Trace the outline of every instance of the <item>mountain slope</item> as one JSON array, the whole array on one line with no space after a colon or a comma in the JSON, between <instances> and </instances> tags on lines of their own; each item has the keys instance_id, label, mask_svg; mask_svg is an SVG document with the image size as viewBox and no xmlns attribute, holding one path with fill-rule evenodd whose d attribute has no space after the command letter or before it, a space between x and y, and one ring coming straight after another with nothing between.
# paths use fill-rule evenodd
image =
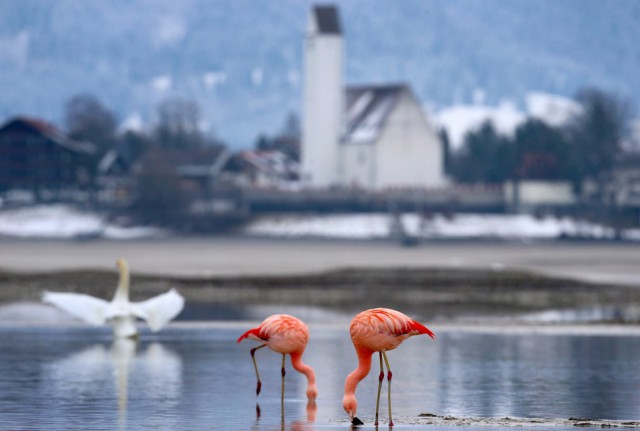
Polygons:
<instances>
[{"instance_id":1,"label":"mountain slope","mask_svg":"<svg viewBox=\"0 0 640 431\"><path fill-rule=\"evenodd\" d=\"M61 125L65 100L79 93L93 93L123 121L135 111L148 122L153 121L156 103L172 95L196 99L202 107L204 124L234 147L250 146L260 132L277 132L288 112L301 110L302 45L310 1L280 0L276 2L243 0L135 0L59 0L55 2L0 0L0 81L4 86L0 99L0 121L17 114L37 115ZM635 82L640 73L640 2L629 0L602 2L598 0L476 0L443 2L435 0L352 0L339 2L347 46L347 81L360 83L409 81L423 102L436 107L469 101L476 89L483 89L490 104L506 97L520 104L528 91L535 90L570 96L583 86L596 86L640 102L640 91Z\"/></svg>"}]
</instances>

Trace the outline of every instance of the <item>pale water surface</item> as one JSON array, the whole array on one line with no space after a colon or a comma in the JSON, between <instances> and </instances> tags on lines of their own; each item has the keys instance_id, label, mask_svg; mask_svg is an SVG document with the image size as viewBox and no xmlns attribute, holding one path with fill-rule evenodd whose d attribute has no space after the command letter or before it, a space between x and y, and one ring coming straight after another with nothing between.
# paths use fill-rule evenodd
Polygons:
<instances>
[{"instance_id":1,"label":"pale water surface","mask_svg":"<svg viewBox=\"0 0 640 431\"><path fill-rule=\"evenodd\" d=\"M307 408L304 378L288 367L283 423L280 401L280 355L264 349L257 352L263 384L262 395L255 397L255 376L249 353L252 342L235 343L236 338L250 326L240 323L216 324L177 324L158 334L144 332L139 342L112 342L109 330L79 327L0 327L0 429L25 430L109 430L113 429L204 430L291 430L350 429L341 405L344 377L357 365L346 328L311 325L312 338L304 359L316 369L320 393L316 410ZM414 425L414 419L421 413L467 417L585 418L634 420L640 417L640 337L631 335L538 334L444 330L434 342L426 337L413 337L389 355L394 376L393 395L397 429L455 429L453 425ZM374 359L374 370L358 389L359 415L371 430L378 370ZM386 425L387 411L383 400L382 418ZM500 429L486 424L479 429Z\"/></svg>"}]
</instances>

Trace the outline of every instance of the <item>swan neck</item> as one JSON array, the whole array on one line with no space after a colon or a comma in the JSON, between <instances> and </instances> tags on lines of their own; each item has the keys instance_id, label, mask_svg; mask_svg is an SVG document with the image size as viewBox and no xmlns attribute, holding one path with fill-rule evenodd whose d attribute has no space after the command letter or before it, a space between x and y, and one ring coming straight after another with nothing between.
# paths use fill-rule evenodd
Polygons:
<instances>
[{"instance_id":1,"label":"swan neck","mask_svg":"<svg viewBox=\"0 0 640 431\"><path fill-rule=\"evenodd\" d=\"M114 300L129 301L129 292L130 278L129 271L126 264L120 265L119 283L115 295Z\"/></svg>"}]
</instances>

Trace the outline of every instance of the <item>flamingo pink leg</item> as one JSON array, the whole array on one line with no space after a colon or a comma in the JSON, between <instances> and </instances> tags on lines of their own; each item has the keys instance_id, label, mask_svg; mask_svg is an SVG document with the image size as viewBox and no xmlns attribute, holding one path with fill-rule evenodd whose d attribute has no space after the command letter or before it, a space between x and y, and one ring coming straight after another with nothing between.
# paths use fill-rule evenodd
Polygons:
<instances>
[{"instance_id":1,"label":"flamingo pink leg","mask_svg":"<svg viewBox=\"0 0 640 431\"><path fill-rule=\"evenodd\" d=\"M250 351L255 370L257 379L256 395L257 397L260 393L262 384L260 379L256 360L255 357L255 353L257 350L262 348L266 346L266 344L264 344L258 347L254 348L253 347Z\"/></svg>"},{"instance_id":2,"label":"flamingo pink leg","mask_svg":"<svg viewBox=\"0 0 640 431\"><path fill-rule=\"evenodd\" d=\"M286 355L284 354L282 354L282 365L281 369L282 381L282 399L284 399L284 387L286 371L285 368L285 361Z\"/></svg>"},{"instance_id":3,"label":"flamingo pink leg","mask_svg":"<svg viewBox=\"0 0 640 431\"><path fill-rule=\"evenodd\" d=\"M375 421L374 425L378 426L379 418L379 406L381 391L382 383L384 379L383 363L382 352L379 352L380 368L380 372L378 380L379 380L376 402L376 408Z\"/></svg>"},{"instance_id":4,"label":"flamingo pink leg","mask_svg":"<svg viewBox=\"0 0 640 431\"><path fill-rule=\"evenodd\" d=\"M281 402L281 407L282 417L284 420L284 403L285 383L285 377L286 373L285 368L285 362L286 354L282 353L282 366L281 370L282 378Z\"/></svg>"},{"instance_id":5,"label":"flamingo pink leg","mask_svg":"<svg viewBox=\"0 0 640 431\"><path fill-rule=\"evenodd\" d=\"M389 422L389 426L393 428L394 424L392 418L391 395L391 387L392 371L391 373L389 362L385 351L381 352L385 362L387 370L388 390L388 400Z\"/></svg>"}]
</instances>

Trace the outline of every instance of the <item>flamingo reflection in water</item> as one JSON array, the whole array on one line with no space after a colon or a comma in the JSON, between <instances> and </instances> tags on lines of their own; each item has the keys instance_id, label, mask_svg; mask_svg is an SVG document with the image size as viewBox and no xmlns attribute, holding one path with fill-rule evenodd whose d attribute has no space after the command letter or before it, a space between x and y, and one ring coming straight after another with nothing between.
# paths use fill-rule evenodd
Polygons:
<instances>
[{"instance_id":1,"label":"flamingo reflection in water","mask_svg":"<svg viewBox=\"0 0 640 431\"><path fill-rule=\"evenodd\" d=\"M184 299L175 289L141 302L129 302L130 277L128 263L123 259L118 259L117 264L119 271L119 282L114 296L111 302L85 294L51 292L45 291L42 298L45 303L49 303L81 320L93 325L100 326L108 322L112 325L114 338L134 338L138 336L138 330L135 323L137 318L145 320L152 331L157 331L161 329L182 311L184 304Z\"/></svg>"},{"instance_id":2,"label":"flamingo reflection in water","mask_svg":"<svg viewBox=\"0 0 640 431\"><path fill-rule=\"evenodd\" d=\"M318 408L316 402L308 401L306 405L306 420L297 419L289 423L285 422L284 410L282 410L280 430L284 431L288 429L292 431L310 431L314 429L312 425L316 420L316 416ZM252 429L257 431L265 428L260 424L261 412L260 406L258 402L256 405L256 419Z\"/></svg>"}]
</instances>

